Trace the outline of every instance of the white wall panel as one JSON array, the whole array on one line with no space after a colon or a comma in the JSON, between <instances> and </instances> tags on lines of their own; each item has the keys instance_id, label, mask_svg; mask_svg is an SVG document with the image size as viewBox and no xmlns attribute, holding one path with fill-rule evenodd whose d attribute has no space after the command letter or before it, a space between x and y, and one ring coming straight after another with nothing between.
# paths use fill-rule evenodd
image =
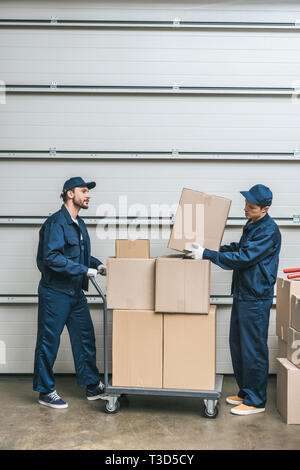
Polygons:
<instances>
[{"instance_id":1,"label":"white wall panel","mask_svg":"<svg viewBox=\"0 0 300 470\"><path fill-rule=\"evenodd\" d=\"M144 31L83 30L57 29L49 30L12 28L8 30L0 30L0 57L1 79L10 84L50 85L53 81L59 85L150 86L172 86L175 82L181 86L200 86L273 87L290 87L299 82L300 72L300 32L271 32L266 36L266 32L216 31Z\"/></svg>"},{"instance_id":2,"label":"white wall panel","mask_svg":"<svg viewBox=\"0 0 300 470\"><path fill-rule=\"evenodd\" d=\"M292 152L300 147L300 109L290 97L236 96L142 96L56 95L50 93L46 95L7 95L7 104L2 106L0 118L0 150L46 150L53 146L60 150L75 150L170 151L174 148L179 151L244 152Z\"/></svg>"},{"instance_id":3,"label":"white wall panel","mask_svg":"<svg viewBox=\"0 0 300 470\"><path fill-rule=\"evenodd\" d=\"M58 0L49 2L13 0L1 2L1 18L50 19L52 15L61 19L88 20L104 19L109 20L169 20L175 18L179 18L183 21L269 21L289 22L299 18L300 8L298 0L289 0L284 2L280 0L229 0L214 0L210 2L199 0L189 0L185 3L181 0L145 0L107 1L89 0L84 2L77 0L62 2Z\"/></svg>"},{"instance_id":4,"label":"white wall panel","mask_svg":"<svg viewBox=\"0 0 300 470\"><path fill-rule=\"evenodd\" d=\"M121 215L121 197L126 197L128 213L136 215L135 204L144 204L149 215L151 215L151 206L155 204L167 204L171 206L177 205L183 186L211 194L217 194L232 200L230 217L243 217L244 198L240 194L240 190L246 190L258 182L269 186L275 195L270 213L273 217L291 217L299 212L300 191L298 171L299 161L278 162L246 161L233 162L209 161L126 161L37 161L0 161L0 181L5 197L0 198L0 215L47 216L59 209L61 202L59 198L64 181L73 176L81 175L86 181L95 180L98 185L91 192L90 209L80 215L91 217L96 216L101 204L111 204L115 210L116 215Z\"/></svg>"},{"instance_id":5,"label":"white wall panel","mask_svg":"<svg viewBox=\"0 0 300 470\"><path fill-rule=\"evenodd\" d=\"M1 226L1 233L0 256L3 264L0 273L0 295L36 295L40 274L36 266L36 254L38 243L38 228L29 226L23 226L21 230L13 226ZM280 256L279 275L282 275L282 270L287 267L300 266L300 255L299 228L281 228L283 242ZM221 296L230 295L230 291L232 275L232 271L223 271L220 267L212 266L211 285L211 296L217 295ZM115 243L114 238L109 240L98 240L95 227L89 227L89 231L91 239L93 255L97 257L105 263L108 256L115 256ZM167 240L161 240L151 241L151 256L159 256L172 253L167 247ZM224 245L233 241L238 241L241 235L241 227L228 227L225 232L223 240ZM104 277L99 277L100 286L105 290L106 281ZM91 286L89 292L90 296L96 294L95 287Z\"/></svg>"}]
</instances>

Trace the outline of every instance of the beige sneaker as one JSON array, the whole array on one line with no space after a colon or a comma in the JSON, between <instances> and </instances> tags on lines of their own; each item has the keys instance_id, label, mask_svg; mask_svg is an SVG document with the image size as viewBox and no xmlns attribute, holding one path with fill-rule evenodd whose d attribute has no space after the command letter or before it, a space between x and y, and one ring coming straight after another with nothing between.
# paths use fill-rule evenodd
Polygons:
<instances>
[{"instance_id":1,"label":"beige sneaker","mask_svg":"<svg viewBox=\"0 0 300 470\"><path fill-rule=\"evenodd\" d=\"M257 408L252 406L248 406L243 404L239 404L241 405L235 407L230 410L231 412L231 413L239 415L247 415L259 413L265 411L265 408Z\"/></svg>"},{"instance_id":2,"label":"beige sneaker","mask_svg":"<svg viewBox=\"0 0 300 470\"><path fill-rule=\"evenodd\" d=\"M239 405L243 403L243 399L236 395L237 396L230 396L226 398L226 402L229 404L235 405Z\"/></svg>"}]
</instances>

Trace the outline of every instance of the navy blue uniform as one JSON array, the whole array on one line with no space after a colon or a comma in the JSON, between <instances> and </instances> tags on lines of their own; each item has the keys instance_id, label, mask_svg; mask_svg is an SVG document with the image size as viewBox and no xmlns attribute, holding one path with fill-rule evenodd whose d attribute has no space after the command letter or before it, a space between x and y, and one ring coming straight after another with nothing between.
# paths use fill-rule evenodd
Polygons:
<instances>
[{"instance_id":1,"label":"navy blue uniform","mask_svg":"<svg viewBox=\"0 0 300 470\"><path fill-rule=\"evenodd\" d=\"M274 286L276 282L281 244L281 235L277 225L267 213L264 217L253 223L249 220L244 227L240 242L222 246L219 251L204 249L203 259L208 259L222 268L228 270L233 270L232 288L233 300L230 329L230 347L234 373L240 390L238 394L243 399L246 406L264 407L266 402L266 392L268 373L268 350L267 343L270 311L274 293Z\"/></svg>"},{"instance_id":2,"label":"navy blue uniform","mask_svg":"<svg viewBox=\"0 0 300 470\"><path fill-rule=\"evenodd\" d=\"M48 218L41 228L39 235L39 244L37 258L37 264L42 275L38 290L39 297L37 341L35 355L33 389L42 393L48 393L54 390L54 381L53 368L60 342L60 336L66 324L70 337L78 384L80 386L95 384L101 380L96 364L96 354L94 330L86 298L82 290L88 290L88 279L86 275L89 267L96 269L102 262L90 255L90 239L83 220L77 216L78 225L74 222L64 204L60 210Z\"/></svg>"}]
</instances>

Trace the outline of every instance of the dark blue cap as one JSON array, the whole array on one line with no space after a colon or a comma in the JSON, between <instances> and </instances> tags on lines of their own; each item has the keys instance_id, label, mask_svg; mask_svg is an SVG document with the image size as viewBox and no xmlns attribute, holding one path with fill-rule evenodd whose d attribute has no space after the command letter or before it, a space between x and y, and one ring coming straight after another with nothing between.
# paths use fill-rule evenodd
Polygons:
<instances>
[{"instance_id":1,"label":"dark blue cap","mask_svg":"<svg viewBox=\"0 0 300 470\"><path fill-rule=\"evenodd\" d=\"M258 184L254 186L248 191L240 191L240 192L248 201L253 203L257 205L269 206L272 204L272 200L273 196L272 191L267 187L261 184Z\"/></svg>"},{"instance_id":2,"label":"dark blue cap","mask_svg":"<svg viewBox=\"0 0 300 470\"><path fill-rule=\"evenodd\" d=\"M63 190L63 192L67 192L67 191L72 189L76 187L83 186L87 186L89 190L90 189L93 189L96 185L96 183L94 182L86 182L80 177L72 177L64 183Z\"/></svg>"}]
</instances>

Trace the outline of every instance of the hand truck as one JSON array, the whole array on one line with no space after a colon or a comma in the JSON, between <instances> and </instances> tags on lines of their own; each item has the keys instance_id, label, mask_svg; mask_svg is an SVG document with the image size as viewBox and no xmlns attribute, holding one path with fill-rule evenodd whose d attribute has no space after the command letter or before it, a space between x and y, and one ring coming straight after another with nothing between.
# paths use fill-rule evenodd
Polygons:
<instances>
[{"instance_id":1,"label":"hand truck","mask_svg":"<svg viewBox=\"0 0 300 470\"><path fill-rule=\"evenodd\" d=\"M102 399L106 401L105 407L105 411L110 414L117 413L120 408L120 397L128 395L170 396L199 398L203 399L203 403L202 412L204 417L211 419L216 418L218 414L218 401L221 395L223 380L223 375L216 374L215 389L213 390L189 390L169 389L161 388L157 389L153 388L137 388L114 386L111 385L108 380L108 352L107 329L107 305L106 298L102 290L94 278L89 278L102 299L103 303L103 325L104 347L104 376L105 394Z\"/></svg>"}]
</instances>

